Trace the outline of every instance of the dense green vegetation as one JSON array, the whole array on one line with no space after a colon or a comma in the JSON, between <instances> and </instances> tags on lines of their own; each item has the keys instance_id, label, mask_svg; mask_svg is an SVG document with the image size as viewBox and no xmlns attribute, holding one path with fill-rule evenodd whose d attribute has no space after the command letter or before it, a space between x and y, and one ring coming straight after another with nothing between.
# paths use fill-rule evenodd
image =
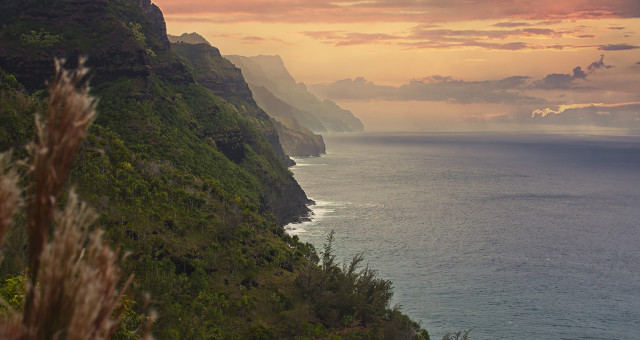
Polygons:
<instances>
[{"instance_id":1,"label":"dense green vegetation","mask_svg":"<svg viewBox=\"0 0 640 340\"><path fill-rule=\"evenodd\" d=\"M14 147L16 158L27 157L23 147L34 136L34 115L42 110L47 95L41 84L53 73L51 55L69 57L66 67L74 67L76 55L88 55L92 72L92 94L99 98L98 115L72 169L67 189L74 185L78 194L100 214L96 228L103 228L111 242L129 253L123 272L136 274L124 301L132 320L144 314L147 293L159 317L152 331L158 339L255 339L335 337L348 339L409 338L429 338L426 332L399 311L390 308L391 282L378 278L370 268L360 268L362 258L358 256L344 269L336 263L331 251L331 237L320 258L313 247L285 234L281 225L304 215L308 201L283 162L284 156L269 138L274 129L268 118L219 95L195 81L193 65L189 65L170 51L161 12L147 1L115 0L105 2L85 1L5 1L0 39L0 85L0 152ZM0 269L0 294L12 305L20 304L19 280L27 264L25 221L23 212L18 215L3 248L4 260ZM42 43L21 43L21 36L36 39ZM121 338L128 336L126 324L116 335Z\"/></svg>"}]
</instances>

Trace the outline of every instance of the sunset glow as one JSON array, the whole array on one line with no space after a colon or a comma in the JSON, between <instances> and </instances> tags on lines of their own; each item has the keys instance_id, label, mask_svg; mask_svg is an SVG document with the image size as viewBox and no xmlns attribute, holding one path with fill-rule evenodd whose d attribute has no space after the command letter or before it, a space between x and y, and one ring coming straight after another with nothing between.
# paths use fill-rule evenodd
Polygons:
<instances>
[{"instance_id":1,"label":"sunset glow","mask_svg":"<svg viewBox=\"0 0 640 340\"><path fill-rule=\"evenodd\" d=\"M187 32L197 32L227 55L280 55L294 78L304 83L319 96L332 99L358 116L370 131L387 129L392 125L397 130L444 130L510 128L514 126L533 124L531 116L534 110L587 103L602 103L614 119L607 122L589 119L592 106L571 109L576 121L567 118L553 123L570 128L620 128L621 133L640 132L640 114L636 106L617 104L640 101L638 82L640 78L640 2L633 0L598 2L589 0L563 1L413 1L374 0L368 1L281 1L275 0L199 1L156 0L164 13L169 33L178 35Z\"/></svg>"}]
</instances>

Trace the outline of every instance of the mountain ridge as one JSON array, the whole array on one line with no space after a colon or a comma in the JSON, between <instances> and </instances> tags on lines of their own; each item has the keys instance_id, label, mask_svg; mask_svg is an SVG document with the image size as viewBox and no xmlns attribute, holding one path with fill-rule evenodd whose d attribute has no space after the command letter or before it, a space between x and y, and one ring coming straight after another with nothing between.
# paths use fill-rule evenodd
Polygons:
<instances>
[{"instance_id":1,"label":"mountain ridge","mask_svg":"<svg viewBox=\"0 0 640 340\"><path fill-rule=\"evenodd\" d=\"M252 91L260 86L268 90L272 96L286 103L300 112L304 112L300 118L296 118L300 124L315 132L364 132L364 124L349 111L341 108L335 103L329 100L321 100L307 90L306 86L302 83L297 83L287 70L281 57L262 55L251 57L247 57L235 55L224 56L241 69ZM269 98L254 95L258 104L268 106ZM275 111L272 115L279 116Z\"/></svg>"},{"instance_id":2,"label":"mountain ridge","mask_svg":"<svg viewBox=\"0 0 640 340\"><path fill-rule=\"evenodd\" d=\"M185 34L179 36L168 36L172 42L172 50L190 62L195 72L195 77L200 84L211 90L216 94L237 105L256 114L261 115L270 114L278 135L269 134L269 139L272 143L272 147L277 150L282 149L288 156L319 156L325 152L325 147L322 136L317 135L296 122L289 122L297 120L294 114L286 115L288 124L283 124L283 121L272 113L279 112L281 119L283 113L281 109L263 105L259 106L254 100L255 94L246 83L240 69L236 68L232 63L222 56L217 48L210 45L203 37L196 33ZM295 163L289 159L284 159L287 166ZM180 37L190 37L185 41Z\"/></svg>"}]
</instances>

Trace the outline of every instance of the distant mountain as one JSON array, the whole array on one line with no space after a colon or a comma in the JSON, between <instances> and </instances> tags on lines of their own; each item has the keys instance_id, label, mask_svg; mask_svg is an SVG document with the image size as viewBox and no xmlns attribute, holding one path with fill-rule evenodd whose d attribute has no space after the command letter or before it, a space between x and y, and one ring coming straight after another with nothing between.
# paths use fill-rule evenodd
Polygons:
<instances>
[{"instance_id":1,"label":"distant mountain","mask_svg":"<svg viewBox=\"0 0 640 340\"><path fill-rule=\"evenodd\" d=\"M363 123L349 111L341 108L335 103L329 100L322 101L308 91L304 83L297 83L287 70L280 56L261 56L248 57L232 55L225 57L241 69L246 80L254 94L255 101L273 117L294 118L302 125L315 132L359 132L364 130ZM286 106L281 104L286 102Z\"/></svg>"},{"instance_id":2,"label":"distant mountain","mask_svg":"<svg viewBox=\"0 0 640 340\"><path fill-rule=\"evenodd\" d=\"M283 102L279 104L258 107L240 70L229 61L221 56L219 50L211 45L201 36L196 33L184 34L179 37L169 36L170 41L175 41L171 47L172 51L189 61L194 70L197 81L203 86L211 90L215 94L232 103L237 107L241 108L240 113L244 115L258 115L266 118L269 112L281 112L285 115L278 116L270 115L272 118L276 116L281 123L273 123L278 135L271 134L272 130L264 132L268 137L274 149L283 150L288 156L318 156L326 151L322 136L317 135L302 126L296 121L293 109ZM184 42L186 40L196 42L194 43ZM182 40L183 36L189 39ZM285 158L285 162L291 161ZM290 166L294 163L286 163Z\"/></svg>"}]
</instances>

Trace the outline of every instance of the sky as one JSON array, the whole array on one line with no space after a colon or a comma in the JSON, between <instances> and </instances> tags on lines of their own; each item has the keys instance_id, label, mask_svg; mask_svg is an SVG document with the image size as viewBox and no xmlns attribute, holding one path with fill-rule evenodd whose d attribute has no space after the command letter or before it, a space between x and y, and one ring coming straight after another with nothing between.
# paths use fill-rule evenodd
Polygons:
<instances>
[{"instance_id":1,"label":"sky","mask_svg":"<svg viewBox=\"0 0 640 340\"><path fill-rule=\"evenodd\" d=\"M640 0L538 0L365 0L361 1L283 0L235 0L231 1L169 0L153 0L164 12L168 33L177 35L196 31L227 55L280 55L292 76L321 98L331 99L361 119L367 131L556 131L576 133L617 134L640 134Z\"/></svg>"}]
</instances>

